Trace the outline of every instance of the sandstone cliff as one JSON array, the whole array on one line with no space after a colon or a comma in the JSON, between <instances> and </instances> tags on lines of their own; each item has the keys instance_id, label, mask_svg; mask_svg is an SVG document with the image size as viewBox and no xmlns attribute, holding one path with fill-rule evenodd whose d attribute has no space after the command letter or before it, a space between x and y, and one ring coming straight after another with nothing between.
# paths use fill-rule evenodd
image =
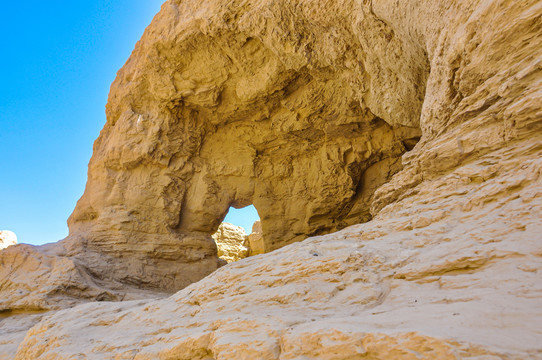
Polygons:
<instances>
[{"instance_id":1,"label":"sandstone cliff","mask_svg":"<svg viewBox=\"0 0 542 360\"><path fill-rule=\"evenodd\" d=\"M542 358L541 264L542 148L542 4L539 0L436 1L283 1L170 0L164 4L113 84L107 108L108 121L95 144L86 191L69 220L70 236L60 243L43 247L12 246L0 252L0 310L58 309L89 300L139 300L85 304L53 314L29 330L20 346L16 347L26 329L14 332L4 352L20 359L59 359L76 357L146 359L273 359L506 358L513 359ZM159 300L140 300L189 285L220 267L216 246L212 237L230 206L239 207L253 203L262 219L263 251L280 250L232 263L170 297ZM336 233L304 239L365 221Z\"/></svg>"}]
</instances>

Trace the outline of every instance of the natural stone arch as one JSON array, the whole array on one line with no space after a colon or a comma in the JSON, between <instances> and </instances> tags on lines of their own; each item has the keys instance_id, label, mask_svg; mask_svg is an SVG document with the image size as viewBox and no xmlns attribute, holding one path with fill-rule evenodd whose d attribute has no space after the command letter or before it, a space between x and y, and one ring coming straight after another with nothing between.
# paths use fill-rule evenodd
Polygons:
<instances>
[{"instance_id":1,"label":"natural stone arch","mask_svg":"<svg viewBox=\"0 0 542 360\"><path fill-rule=\"evenodd\" d=\"M417 28L415 18L426 13L444 14L441 3L401 12L409 16L397 18L393 10L384 20L376 15L371 2L341 1L326 3L309 0L284 6L284 1L245 2L218 0L209 8L192 1L166 1L112 85L106 110L107 122L94 145L85 192L68 221L70 232L68 238L54 245L41 248L24 247L25 255L42 259L52 269L30 280L50 290L30 298L23 292L5 302L11 309L30 303L57 307L65 299L81 298L118 300L141 296L143 289L172 292L200 279L221 266L212 236L230 205L255 204L261 216L265 252L314 235L333 231L348 225L369 220L377 211L401 195L406 186L392 182L382 187L402 166L401 155L413 147L423 133L422 143L436 131L432 124L446 118L447 107L432 107L436 122L427 122L427 112L422 113L427 84L432 103L448 95L447 83L430 81L429 60L437 45L426 42L424 35L433 29ZM15 271L25 259L5 253L8 265L2 271L12 275L6 287L22 288L30 279Z\"/></svg>"},{"instance_id":2,"label":"natural stone arch","mask_svg":"<svg viewBox=\"0 0 542 360\"><path fill-rule=\"evenodd\" d=\"M280 7L271 6L271 12L285 18L275 30L243 17L254 16L258 9L244 9L242 20L191 18L183 4L169 1L150 27L176 36L156 37L148 30L113 84L107 108L108 122L95 144L86 191L69 220L70 240L84 244L84 262L92 273L103 272L103 261L89 262L88 258L110 258L108 275L121 282L136 282L139 286L169 289L181 288L214 270L218 265L215 245L211 238L230 206L255 205L260 213L266 252L309 236L330 232L371 218L370 208L373 192L401 168L400 156L420 138L419 119L429 68L425 51L410 38L397 36L385 23L377 22L369 10L360 7L353 15L338 6L333 30L327 26L329 19L321 18L306 22L302 7L297 14L280 14ZM187 17L179 28L174 20L180 10ZM384 45L390 49L374 58L371 52ZM240 11L232 5L224 5L225 10Z\"/></svg>"},{"instance_id":3,"label":"natural stone arch","mask_svg":"<svg viewBox=\"0 0 542 360\"><path fill-rule=\"evenodd\" d=\"M203 143L228 128L249 122L263 126L271 115L270 129L296 148L285 161L280 143L273 147L254 147L258 161L253 175L231 176L258 183L250 197L259 208L268 207L268 220L269 248L369 218L391 204L384 216L391 216L394 203L411 196L438 177L483 154L532 135L539 123L537 94L538 68L531 55L538 54L539 19L535 0L518 6L512 1L481 2L447 1L258 0L249 2L234 0L170 0L164 4L113 84L107 108L107 123L95 145L87 188L70 219L70 236L62 242L39 247L16 245L0 251L0 278L6 279L0 289L0 310L57 308L74 304L82 299L109 300L135 299L149 294L141 288L171 292L205 276L217 267L216 247L205 224L198 230L189 219L199 220L206 211L216 219L213 198L220 204L245 199L236 187L215 177L216 163L198 158ZM321 178L318 169L342 182L342 189L358 189L342 208L311 201L302 211L293 212L283 199L300 200L299 184L283 180L305 173L299 169L310 169ZM364 142L349 140L357 146L339 151L328 144L337 132L324 125L345 127L356 125L362 130L345 133L394 134L373 151L371 160L358 167L358 178L344 168L322 165L351 163ZM196 176L215 180L202 182L203 195L213 207L189 206L188 191L198 183ZM337 183L320 183L307 182L305 199L320 198L320 192L337 189ZM274 153L288 166L277 177L265 175L275 170ZM278 108L305 109L292 123ZM265 180L283 181L286 192L279 192ZM421 133L421 141L399 161L399 154L412 147ZM299 106L300 94L315 94ZM315 112L306 111L315 104L325 104ZM385 182L400 165L404 169ZM240 190L253 189L245 183Z\"/></svg>"}]
</instances>

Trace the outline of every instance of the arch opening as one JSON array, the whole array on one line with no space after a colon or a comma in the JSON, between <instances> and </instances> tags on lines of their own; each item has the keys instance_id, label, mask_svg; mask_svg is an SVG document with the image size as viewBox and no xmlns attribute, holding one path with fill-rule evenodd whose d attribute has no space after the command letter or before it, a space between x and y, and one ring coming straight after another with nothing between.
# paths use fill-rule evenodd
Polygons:
<instances>
[{"instance_id":1,"label":"arch opening","mask_svg":"<svg viewBox=\"0 0 542 360\"><path fill-rule=\"evenodd\" d=\"M241 208L230 207L226 215L217 230L212 236L217 245L218 253L218 257L228 263L240 260L249 256L263 252L263 240L259 223L259 216L256 209L252 204Z\"/></svg>"},{"instance_id":2,"label":"arch opening","mask_svg":"<svg viewBox=\"0 0 542 360\"><path fill-rule=\"evenodd\" d=\"M247 234L251 234L254 223L260 219L259 215L254 205L251 205L240 208L230 207L227 214L223 220L223 222L230 223L239 226L243 228Z\"/></svg>"}]
</instances>

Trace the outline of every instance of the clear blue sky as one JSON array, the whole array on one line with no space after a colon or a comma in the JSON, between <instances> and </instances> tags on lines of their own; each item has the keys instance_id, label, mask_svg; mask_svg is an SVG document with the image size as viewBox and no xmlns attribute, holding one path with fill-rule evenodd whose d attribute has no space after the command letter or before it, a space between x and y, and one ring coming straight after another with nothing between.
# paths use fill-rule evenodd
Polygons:
<instances>
[{"instance_id":1,"label":"clear blue sky","mask_svg":"<svg viewBox=\"0 0 542 360\"><path fill-rule=\"evenodd\" d=\"M230 208L230 209L223 222L227 222L243 227L247 234L251 233L253 223L260 218L257 211L253 205L251 205L241 209Z\"/></svg>"},{"instance_id":2,"label":"clear blue sky","mask_svg":"<svg viewBox=\"0 0 542 360\"><path fill-rule=\"evenodd\" d=\"M11 230L17 234L19 242L38 244L60 240L67 235L66 221L83 192L86 179L87 165L91 155L93 143L105 122L105 106L110 85L116 73L128 58L135 44L160 8L163 0L143 0L45 1L29 0L3 3L0 15L0 32L2 40L0 62L1 81L0 92L0 165L2 173L0 177L0 230ZM252 222L257 216L253 207L238 211L236 217L229 214L227 220L250 229Z\"/></svg>"}]
</instances>

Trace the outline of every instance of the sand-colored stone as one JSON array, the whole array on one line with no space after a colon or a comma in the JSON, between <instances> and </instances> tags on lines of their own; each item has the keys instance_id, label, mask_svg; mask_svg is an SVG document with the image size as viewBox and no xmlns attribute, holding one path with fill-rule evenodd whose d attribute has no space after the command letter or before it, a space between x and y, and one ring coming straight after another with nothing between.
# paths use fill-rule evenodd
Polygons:
<instances>
[{"instance_id":1,"label":"sand-colored stone","mask_svg":"<svg viewBox=\"0 0 542 360\"><path fill-rule=\"evenodd\" d=\"M228 263L236 261L245 258L249 255L249 249L246 247L247 243L247 236L243 228L232 224L223 222L212 236L217 245L219 258L223 259Z\"/></svg>"},{"instance_id":2,"label":"sand-colored stone","mask_svg":"<svg viewBox=\"0 0 542 360\"><path fill-rule=\"evenodd\" d=\"M215 270L220 264L212 236L229 208L254 204L261 216L264 250L279 250L232 263L170 297L160 300L90 303L57 312L30 329L19 348L7 347L17 359L109 358L148 359L379 359L424 357L430 359L542 359L541 203L542 145L542 6L539 0L431 1L364 1L187 0L165 2L113 84L107 108L108 121L94 147L86 190L69 221L70 235L64 242L44 247L12 246L0 252L0 309L56 309L91 300L127 300L182 288ZM308 236L329 232L364 221L339 232L292 243Z\"/></svg>"},{"instance_id":3,"label":"sand-colored stone","mask_svg":"<svg viewBox=\"0 0 542 360\"><path fill-rule=\"evenodd\" d=\"M314 359L446 359L518 359L542 359L542 244L540 240L542 201L542 163L540 142L524 141L490 152L443 175L416 185L410 195L386 207L370 222L349 227L336 233L311 238L267 254L251 257L230 264L167 299L110 303L89 303L58 312L32 328L20 346L15 359L68 359L82 354L90 359Z\"/></svg>"},{"instance_id":4,"label":"sand-colored stone","mask_svg":"<svg viewBox=\"0 0 542 360\"><path fill-rule=\"evenodd\" d=\"M20 312L0 313L0 360L12 360L15 356L15 354L19 345L24 339L29 329L36 325L45 315L50 315L54 312L27 312Z\"/></svg>"},{"instance_id":5,"label":"sand-colored stone","mask_svg":"<svg viewBox=\"0 0 542 360\"><path fill-rule=\"evenodd\" d=\"M97 276L93 277L89 275L86 266L75 258L55 255L63 243L58 244L50 244L38 247L25 244L20 244L6 248L0 252L0 287L1 291L0 302L0 312L17 311L38 311L65 308L72 306L82 301L117 301L143 298L159 295L160 292L141 289L135 286L104 281Z\"/></svg>"},{"instance_id":6,"label":"sand-colored stone","mask_svg":"<svg viewBox=\"0 0 542 360\"><path fill-rule=\"evenodd\" d=\"M17 236L11 231L6 230L2 230L1 232L0 230L0 250L7 248L9 246L16 245L17 243Z\"/></svg>"},{"instance_id":7,"label":"sand-colored stone","mask_svg":"<svg viewBox=\"0 0 542 360\"><path fill-rule=\"evenodd\" d=\"M247 240L249 251L249 255L251 256L265 253L265 244L263 238L262 230L261 221L258 220L253 223L252 232L247 236Z\"/></svg>"}]
</instances>

